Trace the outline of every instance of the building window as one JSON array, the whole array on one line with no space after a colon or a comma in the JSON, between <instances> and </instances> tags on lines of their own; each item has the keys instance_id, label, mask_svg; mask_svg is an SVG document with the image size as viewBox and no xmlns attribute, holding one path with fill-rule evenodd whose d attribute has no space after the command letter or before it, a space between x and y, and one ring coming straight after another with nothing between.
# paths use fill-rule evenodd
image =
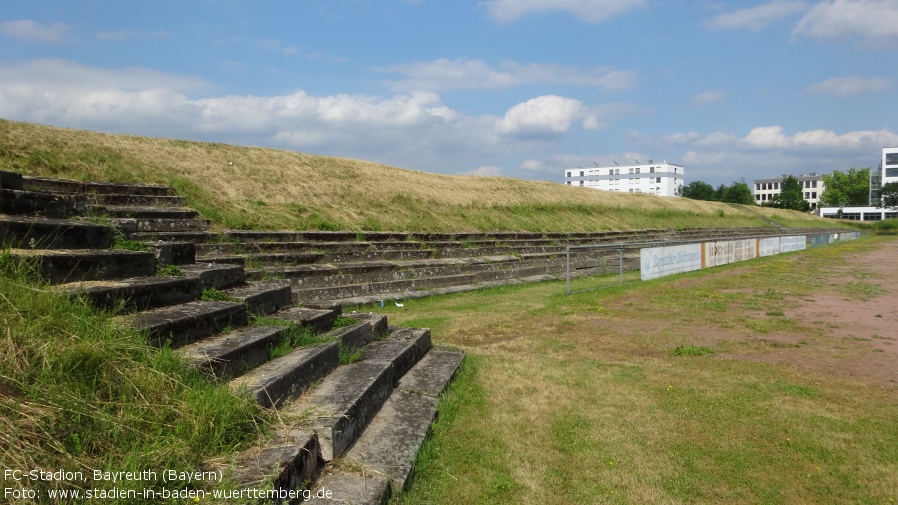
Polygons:
<instances>
[{"instance_id":1,"label":"building window","mask_svg":"<svg viewBox=\"0 0 898 505\"><path fill-rule=\"evenodd\" d=\"M654 173L655 171L655 167L650 167L650 173Z\"/></svg>"},{"instance_id":2,"label":"building window","mask_svg":"<svg viewBox=\"0 0 898 505\"><path fill-rule=\"evenodd\" d=\"M898 165L898 153L886 153L885 158L885 164L888 165Z\"/></svg>"},{"instance_id":3,"label":"building window","mask_svg":"<svg viewBox=\"0 0 898 505\"><path fill-rule=\"evenodd\" d=\"M567 181L566 185L567 183L567 185L571 185L571 181Z\"/></svg>"},{"instance_id":4,"label":"building window","mask_svg":"<svg viewBox=\"0 0 898 505\"><path fill-rule=\"evenodd\" d=\"M636 167L635 169L635 173L638 174L640 173L640 167Z\"/></svg>"},{"instance_id":5,"label":"building window","mask_svg":"<svg viewBox=\"0 0 898 505\"><path fill-rule=\"evenodd\" d=\"M886 177L898 177L898 168L889 168L887 169L886 170Z\"/></svg>"},{"instance_id":6,"label":"building window","mask_svg":"<svg viewBox=\"0 0 898 505\"><path fill-rule=\"evenodd\" d=\"M584 181L580 181L580 185L579 183L580 186L584 186Z\"/></svg>"},{"instance_id":7,"label":"building window","mask_svg":"<svg viewBox=\"0 0 898 505\"><path fill-rule=\"evenodd\" d=\"M759 194L757 194L755 195L756 201L760 201L761 199L761 195Z\"/></svg>"},{"instance_id":8,"label":"building window","mask_svg":"<svg viewBox=\"0 0 898 505\"><path fill-rule=\"evenodd\" d=\"M817 197L817 192L812 192L811 195L812 195L811 197L812 199L816 199Z\"/></svg>"},{"instance_id":9,"label":"building window","mask_svg":"<svg viewBox=\"0 0 898 505\"><path fill-rule=\"evenodd\" d=\"M661 183L661 177L657 177L656 183Z\"/></svg>"},{"instance_id":10,"label":"building window","mask_svg":"<svg viewBox=\"0 0 898 505\"><path fill-rule=\"evenodd\" d=\"M774 188L772 189L779 189L779 184L781 183L775 182L777 183L772 183L774 184Z\"/></svg>"},{"instance_id":11,"label":"building window","mask_svg":"<svg viewBox=\"0 0 898 505\"><path fill-rule=\"evenodd\" d=\"M816 181L812 181L812 188L817 188L817 185L818 181L814 180Z\"/></svg>"},{"instance_id":12,"label":"building window","mask_svg":"<svg viewBox=\"0 0 898 505\"><path fill-rule=\"evenodd\" d=\"M581 177L584 176L584 171L580 171L580 175Z\"/></svg>"},{"instance_id":13,"label":"building window","mask_svg":"<svg viewBox=\"0 0 898 505\"><path fill-rule=\"evenodd\" d=\"M572 171L567 171L567 177L571 177L572 175Z\"/></svg>"},{"instance_id":14,"label":"building window","mask_svg":"<svg viewBox=\"0 0 898 505\"><path fill-rule=\"evenodd\" d=\"M805 195L805 199L809 199L810 197L810 192L805 192L804 195Z\"/></svg>"}]
</instances>

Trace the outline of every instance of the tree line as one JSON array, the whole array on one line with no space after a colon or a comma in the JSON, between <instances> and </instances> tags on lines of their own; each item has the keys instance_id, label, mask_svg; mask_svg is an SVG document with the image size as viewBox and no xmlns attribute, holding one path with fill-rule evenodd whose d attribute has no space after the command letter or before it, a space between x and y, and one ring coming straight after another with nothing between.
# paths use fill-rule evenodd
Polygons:
<instances>
[{"instance_id":1,"label":"tree line","mask_svg":"<svg viewBox=\"0 0 898 505\"><path fill-rule=\"evenodd\" d=\"M836 169L830 174L823 174L824 190L819 199L820 206L835 207L866 206L870 205L870 167L858 169L852 167L846 173ZM698 200L745 204L756 204L751 188L741 179L729 185L722 184L716 188L705 182L697 180L677 189L677 194L683 197ZM784 174L781 186L781 192L771 200L760 204L764 206L802 211L810 211L810 203L804 199L801 183L793 176ZM898 183L891 182L883 185L880 194L882 201L881 206L892 209L898 208Z\"/></svg>"}]
</instances>

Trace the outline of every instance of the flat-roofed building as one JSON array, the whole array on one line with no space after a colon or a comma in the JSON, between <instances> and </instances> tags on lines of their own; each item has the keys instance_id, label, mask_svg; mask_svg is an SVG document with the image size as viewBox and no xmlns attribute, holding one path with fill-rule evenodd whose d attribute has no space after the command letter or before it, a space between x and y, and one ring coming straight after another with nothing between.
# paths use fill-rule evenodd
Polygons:
<instances>
[{"instance_id":1,"label":"flat-roofed building","mask_svg":"<svg viewBox=\"0 0 898 505\"><path fill-rule=\"evenodd\" d=\"M807 175L800 175L795 177L802 189L803 199L809 202L811 209L816 209L819 203L819 199L825 188L823 174L811 173ZM774 197L782 192L783 177L777 178L754 180L754 196L757 204L759 205L773 201Z\"/></svg>"},{"instance_id":2,"label":"flat-roofed building","mask_svg":"<svg viewBox=\"0 0 898 505\"><path fill-rule=\"evenodd\" d=\"M650 160L647 164L602 167L596 166L589 168L571 168L565 169L565 181L567 185L587 187L607 191L612 191L628 193L645 193L663 196L676 196L677 190L684 183L685 167L666 162L656 163Z\"/></svg>"}]
</instances>

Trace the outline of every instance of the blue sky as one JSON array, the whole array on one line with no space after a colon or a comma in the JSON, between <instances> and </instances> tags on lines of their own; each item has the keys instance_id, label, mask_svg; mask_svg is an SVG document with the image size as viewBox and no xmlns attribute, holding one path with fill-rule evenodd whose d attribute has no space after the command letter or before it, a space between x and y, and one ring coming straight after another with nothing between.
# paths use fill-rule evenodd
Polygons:
<instances>
[{"instance_id":1,"label":"blue sky","mask_svg":"<svg viewBox=\"0 0 898 505\"><path fill-rule=\"evenodd\" d=\"M0 12L0 118L91 130L270 147L363 159L418 170L454 174L492 175L562 182L564 168L666 160L686 167L686 182L698 179L714 184L878 165L881 148L898 144L898 0L756 1L668 0L208 0L202 1L8 0Z\"/></svg>"}]
</instances>

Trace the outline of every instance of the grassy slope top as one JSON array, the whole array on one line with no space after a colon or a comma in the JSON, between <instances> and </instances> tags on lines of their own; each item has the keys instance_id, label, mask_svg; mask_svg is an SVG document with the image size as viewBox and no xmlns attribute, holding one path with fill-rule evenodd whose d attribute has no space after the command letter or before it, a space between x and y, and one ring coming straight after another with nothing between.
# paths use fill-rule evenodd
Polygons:
<instances>
[{"instance_id":1,"label":"grassy slope top","mask_svg":"<svg viewBox=\"0 0 898 505\"><path fill-rule=\"evenodd\" d=\"M831 227L835 223L797 212L643 195L633 195L508 178L442 175L402 169L364 161L261 148L90 132L0 120L0 169L35 175L81 179L170 184L212 223L227 228L443 231L583 231L681 227L771 226L773 221L788 227Z\"/></svg>"}]
</instances>

